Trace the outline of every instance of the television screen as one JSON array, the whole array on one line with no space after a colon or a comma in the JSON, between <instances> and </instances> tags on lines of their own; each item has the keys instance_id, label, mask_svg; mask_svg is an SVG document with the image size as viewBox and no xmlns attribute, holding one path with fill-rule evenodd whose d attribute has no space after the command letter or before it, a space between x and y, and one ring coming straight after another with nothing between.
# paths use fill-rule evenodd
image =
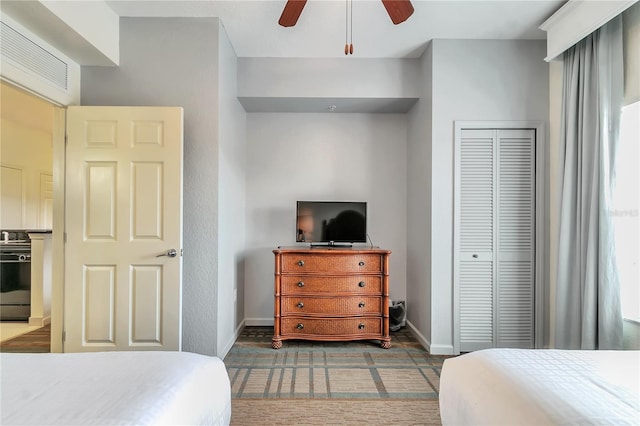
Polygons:
<instances>
[{"instance_id":1,"label":"television screen","mask_svg":"<svg viewBox=\"0 0 640 426\"><path fill-rule=\"evenodd\" d=\"M366 229L367 221L367 202L320 201L297 201L297 218L296 241L311 243L358 243L367 241L367 233Z\"/></svg>"}]
</instances>

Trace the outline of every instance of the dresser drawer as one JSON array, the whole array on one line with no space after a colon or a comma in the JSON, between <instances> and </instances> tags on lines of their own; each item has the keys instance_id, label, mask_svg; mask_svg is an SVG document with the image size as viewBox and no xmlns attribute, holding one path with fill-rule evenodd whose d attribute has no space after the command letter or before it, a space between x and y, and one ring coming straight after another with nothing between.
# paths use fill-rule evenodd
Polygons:
<instances>
[{"instance_id":1,"label":"dresser drawer","mask_svg":"<svg viewBox=\"0 0 640 426\"><path fill-rule=\"evenodd\" d=\"M298 254L286 254L282 255L282 264L281 269L283 273L374 273L382 271L382 256L375 254L352 254L348 255L330 254L317 255L304 253Z\"/></svg>"},{"instance_id":2,"label":"dresser drawer","mask_svg":"<svg viewBox=\"0 0 640 426\"><path fill-rule=\"evenodd\" d=\"M328 319L297 317L283 317L281 320L281 334L286 336L297 335L307 335L330 336L347 335L352 336L376 334L381 336L382 330L382 319L369 317L361 318L336 318Z\"/></svg>"},{"instance_id":3,"label":"dresser drawer","mask_svg":"<svg viewBox=\"0 0 640 426\"><path fill-rule=\"evenodd\" d=\"M379 276L329 276L325 277L313 276L281 276L281 291L283 295L300 294L336 294L343 293L366 294L382 294L382 278Z\"/></svg>"},{"instance_id":4,"label":"dresser drawer","mask_svg":"<svg viewBox=\"0 0 640 426\"><path fill-rule=\"evenodd\" d=\"M334 297L298 297L287 296L282 298L282 304L281 309L282 315L317 315L334 316L338 317L348 315L370 315L374 314L381 315L382 309L382 299L380 296L376 297L365 296L365 297L352 296L336 298Z\"/></svg>"}]
</instances>

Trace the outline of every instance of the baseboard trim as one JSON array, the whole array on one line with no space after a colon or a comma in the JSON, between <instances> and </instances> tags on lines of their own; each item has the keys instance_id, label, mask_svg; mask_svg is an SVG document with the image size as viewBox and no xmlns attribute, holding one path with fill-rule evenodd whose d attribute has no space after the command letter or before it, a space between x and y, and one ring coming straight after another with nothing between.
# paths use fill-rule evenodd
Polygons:
<instances>
[{"instance_id":1,"label":"baseboard trim","mask_svg":"<svg viewBox=\"0 0 640 426\"><path fill-rule=\"evenodd\" d=\"M246 318L245 321L245 325L248 326L273 326L274 324L274 318L272 317L270 318Z\"/></svg>"},{"instance_id":2,"label":"baseboard trim","mask_svg":"<svg viewBox=\"0 0 640 426\"><path fill-rule=\"evenodd\" d=\"M420 344L432 355L452 355L454 354L452 345L436 345L432 344L425 336L421 334L415 326L409 321L407 321L407 325Z\"/></svg>"},{"instance_id":3,"label":"baseboard trim","mask_svg":"<svg viewBox=\"0 0 640 426\"><path fill-rule=\"evenodd\" d=\"M245 320L243 320L238 326L235 331L233 337L229 342L217 356L221 359L224 359L232 347L238 339L240 335L240 334L245 326Z\"/></svg>"},{"instance_id":4,"label":"baseboard trim","mask_svg":"<svg viewBox=\"0 0 640 426\"><path fill-rule=\"evenodd\" d=\"M433 355L454 355L453 346L451 345L431 345L431 347L429 353Z\"/></svg>"},{"instance_id":5,"label":"baseboard trim","mask_svg":"<svg viewBox=\"0 0 640 426\"><path fill-rule=\"evenodd\" d=\"M49 316L45 316L47 317L29 317L28 321L28 325L31 326L43 326L48 325L51 321L51 317Z\"/></svg>"},{"instance_id":6,"label":"baseboard trim","mask_svg":"<svg viewBox=\"0 0 640 426\"><path fill-rule=\"evenodd\" d=\"M430 352L430 347L431 345L424 335L421 334L418 330L411 322L408 319L406 323L410 330L414 336L423 347L429 352Z\"/></svg>"}]
</instances>

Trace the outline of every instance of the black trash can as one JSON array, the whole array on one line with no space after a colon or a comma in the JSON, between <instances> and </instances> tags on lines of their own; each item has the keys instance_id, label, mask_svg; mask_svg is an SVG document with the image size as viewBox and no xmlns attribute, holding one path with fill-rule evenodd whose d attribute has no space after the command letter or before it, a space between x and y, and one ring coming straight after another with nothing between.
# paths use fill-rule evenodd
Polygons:
<instances>
[{"instance_id":1,"label":"black trash can","mask_svg":"<svg viewBox=\"0 0 640 426\"><path fill-rule=\"evenodd\" d=\"M393 301L389 309L389 325L390 331L397 331L406 325L406 305L405 301Z\"/></svg>"}]
</instances>

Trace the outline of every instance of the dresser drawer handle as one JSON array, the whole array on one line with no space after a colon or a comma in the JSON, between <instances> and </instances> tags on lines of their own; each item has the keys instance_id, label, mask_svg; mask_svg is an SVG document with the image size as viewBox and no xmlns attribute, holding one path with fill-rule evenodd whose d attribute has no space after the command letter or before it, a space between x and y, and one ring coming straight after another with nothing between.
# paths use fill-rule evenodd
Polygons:
<instances>
[{"instance_id":1,"label":"dresser drawer handle","mask_svg":"<svg viewBox=\"0 0 640 426\"><path fill-rule=\"evenodd\" d=\"M359 302L358 306L361 308L365 307L365 303L363 302Z\"/></svg>"},{"instance_id":2,"label":"dresser drawer handle","mask_svg":"<svg viewBox=\"0 0 640 426\"><path fill-rule=\"evenodd\" d=\"M363 266L365 265L365 262L363 261L361 261L357 264L362 267Z\"/></svg>"},{"instance_id":3,"label":"dresser drawer handle","mask_svg":"<svg viewBox=\"0 0 640 426\"><path fill-rule=\"evenodd\" d=\"M303 302L299 302L297 305L298 308L302 308L304 307L304 303Z\"/></svg>"},{"instance_id":4,"label":"dresser drawer handle","mask_svg":"<svg viewBox=\"0 0 640 426\"><path fill-rule=\"evenodd\" d=\"M304 327L305 326L301 323L298 323L296 327L297 329L302 330Z\"/></svg>"},{"instance_id":5,"label":"dresser drawer handle","mask_svg":"<svg viewBox=\"0 0 640 426\"><path fill-rule=\"evenodd\" d=\"M304 266L304 262L303 260L299 260L297 263L297 265L301 267Z\"/></svg>"},{"instance_id":6,"label":"dresser drawer handle","mask_svg":"<svg viewBox=\"0 0 640 426\"><path fill-rule=\"evenodd\" d=\"M358 286L362 288L363 287L365 287L365 283L364 281L360 281L358 285Z\"/></svg>"},{"instance_id":7,"label":"dresser drawer handle","mask_svg":"<svg viewBox=\"0 0 640 426\"><path fill-rule=\"evenodd\" d=\"M304 287L304 285L305 285L303 281L299 281L297 284L298 287Z\"/></svg>"},{"instance_id":8,"label":"dresser drawer handle","mask_svg":"<svg viewBox=\"0 0 640 426\"><path fill-rule=\"evenodd\" d=\"M364 323L360 323L358 326L359 329L361 330L365 328L365 324Z\"/></svg>"}]
</instances>

